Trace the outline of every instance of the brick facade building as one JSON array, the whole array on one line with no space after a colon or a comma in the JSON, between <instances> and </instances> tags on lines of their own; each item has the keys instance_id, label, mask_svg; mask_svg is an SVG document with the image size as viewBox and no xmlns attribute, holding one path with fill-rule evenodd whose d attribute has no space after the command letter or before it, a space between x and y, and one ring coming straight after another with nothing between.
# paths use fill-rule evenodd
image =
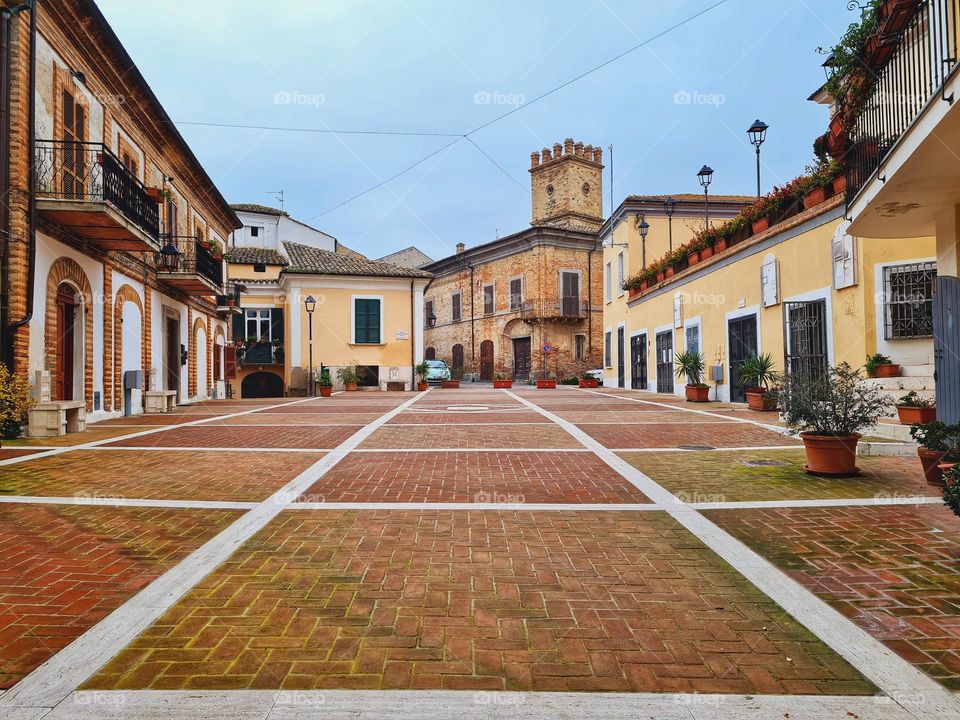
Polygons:
<instances>
[{"instance_id":1,"label":"brick facade building","mask_svg":"<svg viewBox=\"0 0 960 720\"><path fill-rule=\"evenodd\" d=\"M602 351L602 252L596 235L602 223L602 150L569 140L531 154L532 216L531 227L506 237L468 249L458 243L456 254L424 266L435 277L425 296L426 329L425 333L426 357L445 360L455 371L487 381L497 374L521 380L545 374L565 378L600 366Z\"/></svg>"}]
</instances>

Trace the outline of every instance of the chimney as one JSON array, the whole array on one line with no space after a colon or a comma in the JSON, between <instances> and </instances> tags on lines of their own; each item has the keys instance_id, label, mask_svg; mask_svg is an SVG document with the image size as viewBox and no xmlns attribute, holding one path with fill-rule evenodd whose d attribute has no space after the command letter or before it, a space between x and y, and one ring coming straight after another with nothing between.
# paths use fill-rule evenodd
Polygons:
<instances>
[{"instance_id":1,"label":"chimney","mask_svg":"<svg viewBox=\"0 0 960 720\"><path fill-rule=\"evenodd\" d=\"M461 254L465 252L465 243L461 242L456 244L456 254Z\"/></svg>"}]
</instances>

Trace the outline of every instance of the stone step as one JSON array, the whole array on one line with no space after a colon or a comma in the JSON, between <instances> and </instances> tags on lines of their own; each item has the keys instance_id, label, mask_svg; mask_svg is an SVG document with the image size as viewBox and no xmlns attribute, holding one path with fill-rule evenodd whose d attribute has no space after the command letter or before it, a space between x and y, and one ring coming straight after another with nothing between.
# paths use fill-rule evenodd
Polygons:
<instances>
[{"instance_id":1,"label":"stone step","mask_svg":"<svg viewBox=\"0 0 960 720\"><path fill-rule=\"evenodd\" d=\"M899 457L904 456L916 456L918 445L914 442L898 442L894 441L882 442L866 442L862 441L858 444L857 453L860 456L888 457L893 456Z\"/></svg>"},{"instance_id":2,"label":"stone step","mask_svg":"<svg viewBox=\"0 0 960 720\"><path fill-rule=\"evenodd\" d=\"M922 390L927 389L931 390L935 388L935 382L933 376L905 376L893 378L868 378L863 381L871 386L886 390L902 390L905 392L912 390Z\"/></svg>"},{"instance_id":3,"label":"stone step","mask_svg":"<svg viewBox=\"0 0 960 720\"><path fill-rule=\"evenodd\" d=\"M933 364L925 364L921 365L907 365L901 366L901 372L903 377L928 377L932 378L934 376L935 368Z\"/></svg>"},{"instance_id":4,"label":"stone step","mask_svg":"<svg viewBox=\"0 0 960 720\"><path fill-rule=\"evenodd\" d=\"M899 424L895 419L886 420L882 419L878 424L863 431L862 435L869 437L876 437L899 442L913 442L910 433L910 426Z\"/></svg>"}]
</instances>

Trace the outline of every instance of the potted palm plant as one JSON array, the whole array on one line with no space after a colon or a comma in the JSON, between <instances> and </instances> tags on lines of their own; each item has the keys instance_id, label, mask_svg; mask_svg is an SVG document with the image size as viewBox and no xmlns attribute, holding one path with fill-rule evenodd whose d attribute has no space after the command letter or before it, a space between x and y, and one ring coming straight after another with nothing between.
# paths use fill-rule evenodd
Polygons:
<instances>
[{"instance_id":1,"label":"potted palm plant","mask_svg":"<svg viewBox=\"0 0 960 720\"><path fill-rule=\"evenodd\" d=\"M947 465L960 458L960 425L947 425L940 421L935 420L928 422L912 425L910 432L911 436L919 445L917 453L921 463L925 479L930 485L943 485L944 468L940 465Z\"/></svg>"},{"instance_id":2,"label":"potted palm plant","mask_svg":"<svg viewBox=\"0 0 960 720\"><path fill-rule=\"evenodd\" d=\"M494 389L508 389L512 388L513 381L507 378L502 374L499 373L495 375L493 382Z\"/></svg>"},{"instance_id":3,"label":"potted palm plant","mask_svg":"<svg viewBox=\"0 0 960 720\"><path fill-rule=\"evenodd\" d=\"M789 373L782 377L775 387L775 396L786 425L791 431L800 435L805 447L808 464L804 467L809 474L830 477L850 476L859 472L856 466L856 453L861 431L876 424L889 410L890 402L879 389L864 382L859 371L845 362L823 374L811 375L799 372Z\"/></svg>"},{"instance_id":4,"label":"potted palm plant","mask_svg":"<svg viewBox=\"0 0 960 720\"><path fill-rule=\"evenodd\" d=\"M774 369L774 362L771 354L763 354L745 360L740 367L739 374L739 381L746 395L749 409L760 411L771 411L776 409L776 402L769 392L771 384L776 381L777 375Z\"/></svg>"},{"instance_id":5,"label":"potted palm plant","mask_svg":"<svg viewBox=\"0 0 960 720\"><path fill-rule=\"evenodd\" d=\"M876 353L872 355L868 355L864 367L867 373L870 378L884 378L899 377L901 373L901 365L893 363L891 359L882 353Z\"/></svg>"},{"instance_id":6,"label":"potted palm plant","mask_svg":"<svg viewBox=\"0 0 960 720\"><path fill-rule=\"evenodd\" d=\"M933 401L921 396L915 391L910 391L899 399L896 404L898 416L900 423L906 425L915 425L930 422L936 420L936 408Z\"/></svg>"},{"instance_id":7,"label":"potted palm plant","mask_svg":"<svg viewBox=\"0 0 960 720\"><path fill-rule=\"evenodd\" d=\"M337 377L344 385L345 391L356 391L358 388L359 376L354 366L347 366L337 370Z\"/></svg>"},{"instance_id":8,"label":"potted palm plant","mask_svg":"<svg viewBox=\"0 0 960 720\"><path fill-rule=\"evenodd\" d=\"M320 394L323 397L330 397L332 394L333 384L331 374L329 368L323 368L319 373L317 377L317 384L319 388Z\"/></svg>"},{"instance_id":9,"label":"potted palm plant","mask_svg":"<svg viewBox=\"0 0 960 720\"><path fill-rule=\"evenodd\" d=\"M429 364L425 360L414 366L414 372L418 379L417 386L417 390L422 392L428 390L428 384L427 380L429 369Z\"/></svg>"},{"instance_id":10,"label":"potted palm plant","mask_svg":"<svg viewBox=\"0 0 960 720\"><path fill-rule=\"evenodd\" d=\"M705 363L702 353L688 350L675 356L675 374L678 380L686 379L685 395L688 402L709 402L709 386L703 382Z\"/></svg>"}]
</instances>

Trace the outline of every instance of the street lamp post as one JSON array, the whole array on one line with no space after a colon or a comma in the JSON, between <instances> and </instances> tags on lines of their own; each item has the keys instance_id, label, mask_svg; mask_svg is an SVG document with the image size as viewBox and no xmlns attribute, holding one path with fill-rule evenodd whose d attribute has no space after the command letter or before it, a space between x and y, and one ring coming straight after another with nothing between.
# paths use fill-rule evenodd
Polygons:
<instances>
[{"instance_id":1,"label":"street lamp post","mask_svg":"<svg viewBox=\"0 0 960 720\"><path fill-rule=\"evenodd\" d=\"M712 181L713 169L706 165L704 165L698 173L698 179L704 190L704 194L705 198L704 202L705 222L705 228L709 228L708 188Z\"/></svg>"},{"instance_id":2,"label":"street lamp post","mask_svg":"<svg viewBox=\"0 0 960 720\"><path fill-rule=\"evenodd\" d=\"M642 266L645 270L647 265L646 258L646 241L649 231L650 225L646 222L645 214L641 216L641 221L637 227L638 227L642 242Z\"/></svg>"},{"instance_id":3,"label":"street lamp post","mask_svg":"<svg viewBox=\"0 0 960 720\"><path fill-rule=\"evenodd\" d=\"M757 197L761 197L761 162L760 158L761 146L765 140L766 133L769 126L758 118L747 131L751 144L756 148L756 165L757 187Z\"/></svg>"},{"instance_id":4,"label":"street lamp post","mask_svg":"<svg viewBox=\"0 0 960 720\"><path fill-rule=\"evenodd\" d=\"M668 231L669 243L668 248L672 253L672 218L676 209L677 201L672 197L667 197L664 201L664 209L668 219Z\"/></svg>"},{"instance_id":5,"label":"street lamp post","mask_svg":"<svg viewBox=\"0 0 960 720\"><path fill-rule=\"evenodd\" d=\"M308 355L309 377L309 393L311 397L315 396L315 382L313 366L312 341L312 315L316 306L316 300L311 294L304 301L304 306L308 316Z\"/></svg>"}]
</instances>

